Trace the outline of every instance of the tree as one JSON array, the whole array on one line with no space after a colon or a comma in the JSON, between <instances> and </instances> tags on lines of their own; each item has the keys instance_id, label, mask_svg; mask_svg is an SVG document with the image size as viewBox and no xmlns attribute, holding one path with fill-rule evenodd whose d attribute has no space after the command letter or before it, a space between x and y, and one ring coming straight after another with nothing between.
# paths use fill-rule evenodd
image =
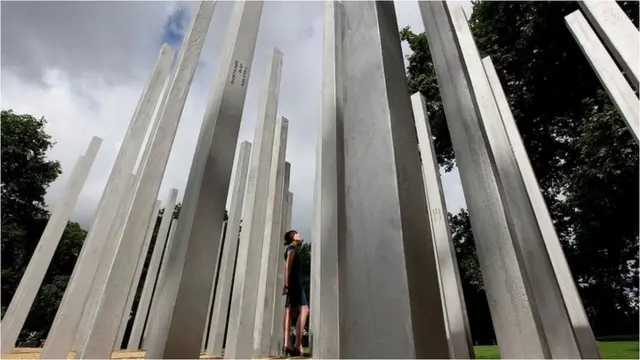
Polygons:
<instances>
[{"instance_id":1,"label":"tree","mask_svg":"<svg viewBox=\"0 0 640 360\"><path fill-rule=\"evenodd\" d=\"M573 181L568 184L566 205L568 210L571 238L570 262L574 275L578 281L587 312L597 335L633 334L638 332L638 302L630 303L630 299L638 299L638 199L640 195L638 186L639 172L639 160L637 146L604 91L599 91L597 98L585 101L588 119L580 127L581 135L572 146L576 154L573 160Z\"/></svg>"},{"instance_id":2,"label":"tree","mask_svg":"<svg viewBox=\"0 0 640 360\"><path fill-rule=\"evenodd\" d=\"M11 300L49 219L49 214L44 199L48 186L62 173L59 162L46 159L46 153L55 145L45 130L46 119L42 118L38 119L30 115L19 115L10 110L2 110L1 115L1 125L2 191L1 195L2 213L2 311L3 315ZM38 341L44 338L53 320L86 235L86 231L77 223L71 221L66 227L53 258L20 336L18 341Z\"/></svg>"},{"instance_id":3,"label":"tree","mask_svg":"<svg viewBox=\"0 0 640 360\"><path fill-rule=\"evenodd\" d=\"M48 187L62 171L59 162L46 159L46 153L53 145L51 138L44 130L46 122L45 118L37 119L30 115L19 115L10 110L1 110L1 176L2 238L1 242L2 276L2 314L6 310L21 277L39 240L49 215L45 203L44 196Z\"/></svg>"},{"instance_id":4,"label":"tree","mask_svg":"<svg viewBox=\"0 0 640 360\"><path fill-rule=\"evenodd\" d=\"M46 154L54 145L50 135L46 134L44 129L46 122L45 118L37 119L30 115L19 115L10 110L2 110L1 117L2 150L1 159L1 194L2 218L12 217L19 224L23 219L33 217L42 217L47 215L44 196L48 187L61 173L61 167L58 161L46 160Z\"/></svg>"},{"instance_id":5,"label":"tree","mask_svg":"<svg viewBox=\"0 0 640 360\"><path fill-rule=\"evenodd\" d=\"M27 318L18 341L31 341L38 342L45 339L62 299L87 233L77 222L69 222L62 236L61 240L52 260L51 264L29 314Z\"/></svg>"},{"instance_id":6,"label":"tree","mask_svg":"<svg viewBox=\"0 0 640 360\"><path fill-rule=\"evenodd\" d=\"M459 267L461 280L472 336L474 340L477 344L493 344L495 336L485 292L483 288L483 282L480 270L479 262L475 248L475 244L470 221L469 214L465 209L461 209L460 213L455 215L448 213L449 222L452 233L452 240L454 244L456 252L456 259Z\"/></svg>"},{"instance_id":7,"label":"tree","mask_svg":"<svg viewBox=\"0 0 640 360\"><path fill-rule=\"evenodd\" d=\"M61 173L60 164L56 161L46 160L46 153L54 144L44 128L46 122L45 118L37 119L30 115L18 115L9 110L2 112L2 226L2 312L3 316L11 300L50 217L44 199L48 187ZM31 346L35 346L46 337L72 273L87 233L78 223L69 222L63 234L50 266L18 340ZM161 209L157 215L152 241L149 249L151 253L165 209ZM179 219L181 205L177 203L172 212L173 219ZM142 274L143 279L150 261L150 254L147 254ZM135 308L144 282L141 280L134 306ZM229 218L225 209L224 220Z\"/></svg>"},{"instance_id":8,"label":"tree","mask_svg":"<svg viewBox=\"0 0 640 360\"><path fill-rule=\"evenodd\" d=\"M551 215L596 334L616 332L637 332L637 321L627 321L637 315L637 302L630 301L638 291L638 149L622 120L605 94L596 76L565 25L564 17L579 8L576 2L480 2L475 4L470 24L474 38L482 56L491 56L501 81ZM413 52L409 58L408 79L411 90L421 92L426 98L439 164L449 171L456 163L438 92L437 81L428 47L426 34L416 34L406 27L400 32L401 38L409 44ZM459 258L464 285L474 281L477 269ZM618 2L637 27L638 21L638 8L635 2ZM452 219L455 239L456 231L471 232L465 225L468 214L461 213ZM458 252L463 244L457 243Z\"/></svg>"}]
</instances>

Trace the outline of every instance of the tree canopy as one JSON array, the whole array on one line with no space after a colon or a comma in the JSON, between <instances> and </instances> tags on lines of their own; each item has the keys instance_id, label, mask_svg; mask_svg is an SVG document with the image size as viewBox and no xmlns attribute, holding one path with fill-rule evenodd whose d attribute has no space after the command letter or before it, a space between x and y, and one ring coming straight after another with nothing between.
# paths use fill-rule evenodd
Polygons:
<instances>
[{"instance_id":1,"label":"tree canopy","mask_svg":"<svg viewBox=\"0 0 640 360\"><path fill-rule=\"evenodd\" d=\"M576 2L484 2L474 3L470 26L481 55L491 57L498 73L565 252L596 335L608 335L637 332L638 297L638 147L565 24L564 17L579 8ZM401 38L409 44L413 53L408 58L408 80L411 91L419 91L425 96L439 164L450 172L455 166L455 159L425 33L415 34L408 27L401 30ZM481 279L478 268L468 214L464 212L450 216L470 317L475 313L484 313L477 296L469 294L467 289L481 290ZM618 2L637 27L638 21L637 2ZM475 338L487 327L471 320Z\"/></svg>"},{"instance_id":2,"label":"tree canopy","mask_svg":"<svg viewBox=\"0 0 640 360\"><path fill-rule=\"evenodd\" d=\"M49 217L44 197L49 186L62 172L59 162L46 159L46 155L53 145L51 138L45 131L46 120L42 118L38 119L30 115L15 114L12 110L2 110L1 115L1 175L2 191L1 195L2 215L1 241L2 271L2 314L4 314L43 232ZM41 337L46 330L43 325L51 323L62 294L58 285L67 282L86 232L76 223L70 223L64 232L58 250L55 254L39 295L26 322L21 339L31 339Z\"/></svg>"},{"instance_id":3,"label":"tree canopy","mask_svg":"<svg viewBox=\"0 0 640 360\"><path fill-rule=\"evenodd\" d=\"M50 217L44 197L50 184L62 173L60 162L47 159L47 153L55 144L45 130L46 120L25 114L16 114L10 110L2 110L1 114L2 202L2 237L1 262L2 292L1 310L3 316L13 296ZM86 236L88 232L75 222L68 222L34 303L18 340L19 344L26 342L36 345L45 338L58 308ZM160 209L156 223L149 252L152 250L162 217L165 209ZM182 205L178 203L173 210L173 218L177 220ZM144 278L150 258L148 253L141 276ZM140 297L141 285L136 296ZM224 219L228 217L225 210Z\"/></svg>"}]
</instances>

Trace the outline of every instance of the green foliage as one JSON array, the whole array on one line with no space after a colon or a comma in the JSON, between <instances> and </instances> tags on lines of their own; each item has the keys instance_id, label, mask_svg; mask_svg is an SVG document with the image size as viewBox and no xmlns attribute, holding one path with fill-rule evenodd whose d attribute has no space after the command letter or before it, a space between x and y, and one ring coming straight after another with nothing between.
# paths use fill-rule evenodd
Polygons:
<instances>
[{"instance_id":1,"label":"green foliage","mask_svg":"<svg viewBox=\"0 0 640 360\"><path fill-rule=\"evenodd\" d=\"M10 110L1 110L1 117L1 188L2 227L1 246L2 276L2 314L6 309L9 301L36 246L49 214L45 207L44 196L50 183L54 181L61 172L60 165L57 161L46 160L46 152L52 147L51 138L44 130L46 122L44 118L38 119L30 115L19 115Z\"/></svg>"},{"instance_id":2,"label":"green foliage","mask_svg":"<svg viewBox=\"0 0 640 360\"><path fill-rule=\"evenodd\" d=\"M621 334L638 327L638 307L629 305L629 296L638 299L638 232L639 166L638 148L607 96L602 90L596 98L585 101L589 120L580 125L581 135L572 145L576 155L573 159L573 180L567 186L567 211L572 237L571 251L568 255L574 276L578 279L587 312L598 335Z\"/></svg>"},{"instance_id":3,"label":"green foliage","mask_svg":"<svg viewBox=\"0 0 640 360\"><path fill-rule=\"evenodd\" d=\"M62 236L61 240L55 253L42 285L26 320L19 341L26 341L28 340L39 341L44 339L53 321L81 249L87 233L77 222L69 222Z\"/></svg>"},{"instance_id":4,"label":"green foliage","mask_svg":"<svg viewBox=\"0 0 640 360\"><path fill-rule=\"evenodd\" d=\"M482 56L491 56L501 81L551 215L596 334L637 333L638 304L629 299L638 297L638 148L566 26L564 17L579 8L576 2L486 2L475 3L470 25L475 39ZM408 57L408 80L411 91L420 91L426 98L438 161L448 171L452 169L455 160L438 90L437 81L425 33L415 34L408 27L400 31L401 38L409 44L414 53ZM479 321L491 322L489 317L484 320L472 319L486 307L479 295L482 285L467 212L463 212L450 218L474 337L484 336L491 327L477 325ZM618 2L637 27L638 21L638 2Z\"/></svg>"},{"instance_id":5,"label":"green foliage","mask_svg":"<svg viewBox=\"0 0 640 360\"><path fill-rule=\"evenodd\" d=\"M408 42L414 54L408 57L409 64L407 69L409 86L412 92L420 92L424 95L432 133L437 159L440 165L445 167L445 171L451 171L455 164L454 155L451 141L445 118L444 111L439 91L434 67L432 62L427 40L426 34L414 34L408 26L400 31L400 39Z\"/></svg>"},{"instance_id":6,"label":"green foliage","mask_svg":"<svg viewBox=\"0 0 640 360\"><path fill-rule=\"evenodd\" d=\"M48 187L61 173L60 164L56 161L46 160L46 153L54 145L44 128L46 123L45 118L37 119L30 115L18 115L10 110L1 112L2 200L2 265L2 315L6 310L50 217L44 199ZM19 341L38 341L44 338L55 315L86 234L79 224L70 221L64 232L20 336Z\"/></svg>"},{"instance_id":7,"label":"green foliage","mask_svg":"<svg viewBox=\"0 0 640 360\"><path fill-rule=\"evenodd\" d=\"M456 259L458 263L467 312L473 338L476 343L483 344L492 344L495 338L486 296L483 286L483 281L478 259L475 248L475 244L470 222L469 214L465 209L461 209L460 213L454 215L450 213L448 214L452 237L456 252Z\"/></svg>"},{"instance_id":8,"label":"green foliage","mask_svg":"<svg viewBox=\"0 0 640 360\"><path fill-rule=\"evenodd\" d=\"M44 197L47 187L61 174L61 168L59 162L46 160L46 153L53 145L51 138L44 130L46 122L45 118L37 119L30 115L19 115L10 110L2 110L1 117L2 150L1 157L1 202L3 219L11 218L19 224L29 218L46 216Z\"/></svg>"},{"instance_id":9,"label":"green foliage","mask_svg":"<svg viewBox=\"0 0 640 360\"><path fill-rule=\"evenodd\" d=\"M450 227L452 232L452 236L455 247L457 260L460 268L460 274L464 282L469 284L473 288L478 291L482 290L483 286L483 282L479 267L478 258L475 249L475 244L470 222L469 214L465 209L461 209L460 213L455 215L448 213Z\"/></svg>"},{"instance_id":10,"label":"green foliage","mask_svg":"<svg viewBox=\"0 0 640 360\"><path fill-rule=\"evenodd\" d=\"M1 268L2 286L2 314L3 316L15 292L49 218L44 198L48 187L62 172L59 162L46 159L46 154L53 146L51 138L45 131L46 119L37 119L30 115L18 115L9 110L2 112L2 225L1 229L2 247L2 264ZM22 343L28 342L30 346L37 346L45 337L54 318L75 265L87 233L78 223L70 222L66 227L47 273L17 342ZM165 209L159 209L149 249L132 309L132 314L136 310L153 249ZM174 221L179 218L182 204L175 204L172 214ZM228 220L228 214L225 209L224 220ZM308 263L308 248L305 249Z\"/></svg>"}]
</instances>

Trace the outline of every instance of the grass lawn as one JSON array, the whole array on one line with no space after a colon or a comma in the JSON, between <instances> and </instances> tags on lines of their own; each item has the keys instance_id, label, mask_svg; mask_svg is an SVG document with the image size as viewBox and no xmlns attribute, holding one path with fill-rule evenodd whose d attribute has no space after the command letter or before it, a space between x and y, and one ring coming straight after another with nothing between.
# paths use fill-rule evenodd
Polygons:
<instances>
[{"instance_id":1,"label":"grass lawn","mask_svg":"<svg viewBox=\"0 0 640 360\"><path fill-rule=\"evenodd\" d=\"M598 344L602 358L605 359L639 359L639 343L636 341L631 341L627 342L599 342ZM499 359L500 357L498 346L475 346L475 351L476 359Z\"/></svg>"}]
</instances>

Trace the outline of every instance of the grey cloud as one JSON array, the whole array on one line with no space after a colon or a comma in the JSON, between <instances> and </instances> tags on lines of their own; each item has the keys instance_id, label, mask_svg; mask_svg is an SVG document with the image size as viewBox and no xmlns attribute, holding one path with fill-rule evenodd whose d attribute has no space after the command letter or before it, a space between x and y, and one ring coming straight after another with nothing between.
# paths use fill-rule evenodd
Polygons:
<instances>
[{"instance_id":1,"label":"grey cloud","mask_svg":"<svg viewBox=\"0 0 640 360\"><path fill-rule=\"evenodd\" d=\"M81 76L87 73L98 74L110 83L116 83L127 77L138 77L140 71L144 70L154 60L162 32L162 28L171 2L125 1L72 1L68 2L58 1L16 1L14 2L2 2L1 20L2 24L2 66L13 69L28 81L39 81L47 68L56 68L68 72L74 76Z\"/></svg>"},{"instance_id":2,"label":"grey cloud","mask_svg":"<svg viewBox=\"0 0 640 360\"><path fill-rule=\"evenodd\" d=\"M53 67L62 71L70 78L74 92L82 94L93 101L88 108L97 114L112 114L104 107L112 103L104 100L112 89L127 88L126 92L141 91L159 49L163 27L172 7L182 6L192 10L194 3L130 2L21 2L2 3L2 70L11 70L36 87L43 87L42 76ZM285 53L278 113L290 119L287 159L292 165L290 190L294 193L293 226L312 241L313 192L315 173L315 150L322 69L322 27L323 3L318 1L280 2L267 1L264 8L239 137L239 141L252 141L257 118L260 95L263 86L268 53L275 46ZM175 140L159 196L162 201L170 188L178 188L182 197L212 82L219 65L219 58L233 2L220 1L217 5ZM110 123L100 122L94 124L95 135L105 137L105 142L74 214L75 220L89 226L124 132L139 96L139 92L123 105L129 115L109 118ZM78 144L70 146L73 136L66 136L66 143L59 144L54 157L64 159L65 170L70 169L75 159L85 148L91 134L86 134ZM411 7L397 1L399 27L420 22L417 6ZM48 200L54 206L57 200L56 192L63 187L64 176L51 189ZM3 92L12 91L3 79ZM106 84L98 92L95 81ZM55 117L35 109L34 114ZM455 189L455 180L447 179L445 189L451 181ZM89 118L75 121L95 121Z\"/></svg>"}]
</instances>

